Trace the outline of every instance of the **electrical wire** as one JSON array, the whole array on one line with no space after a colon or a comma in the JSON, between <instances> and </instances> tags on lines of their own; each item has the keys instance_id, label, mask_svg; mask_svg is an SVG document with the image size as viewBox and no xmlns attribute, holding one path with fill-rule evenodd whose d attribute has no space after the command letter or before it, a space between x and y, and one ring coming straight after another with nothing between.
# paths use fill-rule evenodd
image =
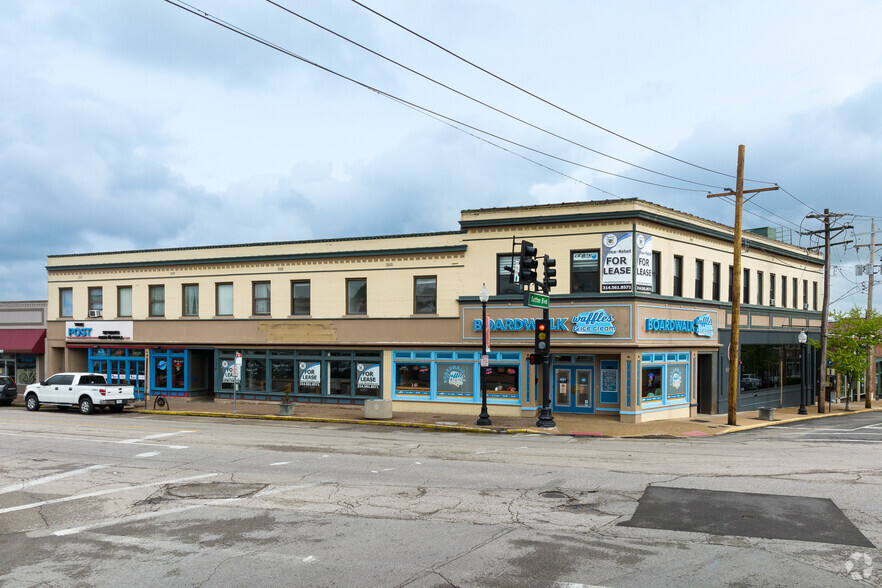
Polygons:
<instances>
[{"instance_id":1,"label":"electrical wire","mask_svg":"<svg viewBox=\"0 0 882 588\"><path fill-rule=\"evenodd\" d=\"M348 81L401 104L414 108L495 139L556 160L607 175L643 184L674 190L692 192L707 192L698 189L667 185L622 175L592 167L559 157L514 141L419 105L338 72L295 53L281 46L266 40L250 32L187 3L182 0L163 0L170 4L249 39L313 66L342 79Z\"/></svg>"},{"instance_id":2,"label":"electrical wire","mask_svg":"<svg viewBox=\"0 0 882 588\"><path fill-rule=\"evenodd\" d=\"M441 45L371 8L357 0L350 0L355 4L396 26L430 44L442 51L505 84L545 104L598 129L637 146L667 158L704 171L734 179L736 176L701 166L668 154L622 135L587 119L547 100L511 82L463 57ZM760 180L744 179L744 181L772 185L776 183Z\"/></svg>"},{"instance_id":3,"label":"electrical wire","mask_svg":"<svg viewBox=\"0 0 882 588\"><path fill-rule=\"evenodd\" d=\"M378 57L430 82L473 102L538 131L595 154L643 171L685 183L721 190L726 188L721 186L694 181L657 171L619 158L600 151L568 138L502 110L418 71L380 53L360 43L310 19L303 15L272 0L265 0L270 4L279 8L287 13ZM602 173L610 173L585 166L581 166ZM614 174L609 174L621 178L642 181Z\"/></svg>"}]
</instances>

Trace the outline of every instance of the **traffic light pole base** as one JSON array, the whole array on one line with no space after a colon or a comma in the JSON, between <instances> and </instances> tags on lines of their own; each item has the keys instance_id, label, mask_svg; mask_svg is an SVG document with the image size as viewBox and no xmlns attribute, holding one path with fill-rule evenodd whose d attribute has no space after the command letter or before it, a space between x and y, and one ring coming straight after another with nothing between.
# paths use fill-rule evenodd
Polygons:
<instances>
[{"instance_id":1,"label":"traffic light pole base","mask_svg":"<svg viewBox=\"0 0 882 588\"><path fill-rule=\"evenodd\" d=\"M542 407L540 411L539 417L536 423L537 427L544 428L556 428L556 424L553 418L551 411L549 407Z\"/></svg>"}]
</instances>

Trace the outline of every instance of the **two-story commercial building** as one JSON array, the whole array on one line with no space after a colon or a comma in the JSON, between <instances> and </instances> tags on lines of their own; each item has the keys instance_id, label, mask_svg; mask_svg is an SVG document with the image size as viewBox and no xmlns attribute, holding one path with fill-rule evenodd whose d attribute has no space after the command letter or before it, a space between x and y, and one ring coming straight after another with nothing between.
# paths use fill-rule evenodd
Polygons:
<instances>
[{"instance_id":1,"label":"two-story commercial building","mask_svg":"<svg viewBox=\"0 0 882 588\"><path fill-rule=\"evenodd\" d=\"M299 402L360 403L373 398L392 399L395 410L474 413L481 400L480 376L483 369L493 414L535 414L541 404L539 374L527 358L533 350L533 327L542 310L525 306L521 286L516 280L519 242L526 239L557 262L557 286L550 291L552 408L557 412L614 414L629 422L727 411L733 241L730 227L638 199L461 211L460 229L438 233L49 256L49 313L46 356L50 371L88 369L141 386L148 377L152 394L230 396L234 385L224 382L238 352L242 354L240 398L278 400L286 392ZM763 234L746 233L742 252L741 361L739 408L800 404L800 330L818 338L823 265L820 256ZM490 293L487 309L491 348L482 368L482 306L477 296L485 284Z\"/></svg>"}]
</instances>

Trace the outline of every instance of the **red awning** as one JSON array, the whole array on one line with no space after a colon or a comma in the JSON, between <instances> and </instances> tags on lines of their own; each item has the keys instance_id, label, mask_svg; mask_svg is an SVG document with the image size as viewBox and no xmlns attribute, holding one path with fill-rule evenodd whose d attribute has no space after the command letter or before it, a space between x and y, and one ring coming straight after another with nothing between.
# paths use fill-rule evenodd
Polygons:
<instances>
[{"instance_id":1,"label":"red awning","mask_svg":"<svg viewBox=\"0 0 882 588\"><path fill-rule=\"evenodd\" d=\"M5 353L43 354L45 350L46 329L0 329L0 349Z\"/></svg>"}]
</instances>

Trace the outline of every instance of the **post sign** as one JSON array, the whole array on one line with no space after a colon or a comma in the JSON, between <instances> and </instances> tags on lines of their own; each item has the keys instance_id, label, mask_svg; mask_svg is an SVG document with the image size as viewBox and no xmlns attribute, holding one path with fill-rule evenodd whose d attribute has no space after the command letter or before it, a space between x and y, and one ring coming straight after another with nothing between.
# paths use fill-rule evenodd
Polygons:
<instances>
[{"instance_id":1,"label":"post sign","mask_svg":"<svg viewBox=\"0 0 882 588\"><path fill-rule=\"evenodd\" d=\"M545 309L549 307L549 296L535 292L529 292L528 295L527 306Z\"/></svg>"}]
</instances>

